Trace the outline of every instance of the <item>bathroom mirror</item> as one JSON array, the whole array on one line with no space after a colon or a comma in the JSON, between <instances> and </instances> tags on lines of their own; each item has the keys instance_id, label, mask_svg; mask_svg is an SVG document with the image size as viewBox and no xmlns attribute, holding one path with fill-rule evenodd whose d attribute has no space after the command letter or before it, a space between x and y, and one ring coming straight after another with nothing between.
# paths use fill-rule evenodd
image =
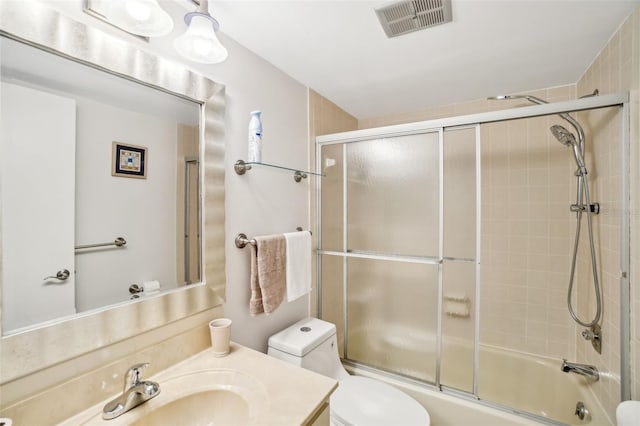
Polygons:
<instances>
[{"instance_id":1,"label":"bathroom mirror","mask_svg":"<svg viewBox=\"0 0 640 426\"><path fill-rule=\"evenodd\" d=\"M224 302L224 87L175 63L161 59L128 43L66 17L42 3L1 2L0 25L2 61L2 207L0 224L3 351L0 383L211 307ZM89 324L100 325L102 333L75 343L72 349L58 345L44 355L28 347L36 341L43 345L56 334L90 336ZM113 317L150 314L126 330L110 330ZM162 291L131 300L130 288Z\"/></svg>"},{"instance_id":2,"label":"bathroom mirror","mask_svg":"<svg viewBox=\"0 0 640 426\"><path fill-rule=\"evenodd\" d=\"M2 215L3 219L3 329L6 334L43 322L182 287L200 282L199 122L201 104L107 73L2 36L0 40L1 64L1 83L2 159L0 170L3 179Z\"/></svg>"}]
</instances>

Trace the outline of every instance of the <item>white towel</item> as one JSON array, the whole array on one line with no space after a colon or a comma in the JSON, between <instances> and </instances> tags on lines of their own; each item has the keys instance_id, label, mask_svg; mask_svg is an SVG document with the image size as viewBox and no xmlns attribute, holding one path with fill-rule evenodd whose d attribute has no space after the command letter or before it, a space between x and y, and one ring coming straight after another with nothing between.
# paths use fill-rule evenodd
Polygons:
<instances>
[{"instance_id":1,"label":"white towel","mask_svg":"<svg viewBox=\"0 0 640 426\"><path fill-rule=\"evenodd\" d=\"M295 300L311 291L311 234L307 231L284 233L286 244L286 278L287 300L289 302Z\"/></svg>"}]
</instances>

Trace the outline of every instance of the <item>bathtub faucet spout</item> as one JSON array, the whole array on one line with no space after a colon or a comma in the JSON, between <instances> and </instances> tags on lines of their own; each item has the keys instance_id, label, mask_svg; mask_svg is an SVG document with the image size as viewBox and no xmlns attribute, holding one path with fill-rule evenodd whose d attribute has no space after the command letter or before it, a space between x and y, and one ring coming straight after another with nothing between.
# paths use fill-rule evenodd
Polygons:
<instances>
[{"instance_id":1,"label":"bathtub faucet spout","mask_svg":"<svg viewBox=\"0 0 640 426\"><path fill-rule=\"evenodd\" d=\"M569 362L565 359L562 360L561 370L568 373L571 372L584 376L594 381L599 381L599 373L596 367L594 366L583 364Z\"/></svg>"}]
</instances>

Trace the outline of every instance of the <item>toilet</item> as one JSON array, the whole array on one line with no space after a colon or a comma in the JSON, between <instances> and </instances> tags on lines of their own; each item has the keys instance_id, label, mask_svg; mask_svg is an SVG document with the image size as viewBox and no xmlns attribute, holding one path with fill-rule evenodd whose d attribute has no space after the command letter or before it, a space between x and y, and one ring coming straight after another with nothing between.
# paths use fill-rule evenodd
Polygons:
<instances>
[{"instance_id":1,"label":"toilet","mask_svg":"<svg viewBox=\"0 0 640 426\"><path fill-rule=\"evenodd\" d=\"M616 413L616 426L636 426L640 424L640 401L635 401L627 400L629 401L624 401L617 406Z\"/></svg>"},{"instance_id":2,"label":"toilet","mask_svg":"<svg viewBox=\"0 0 640 426\"><path fill-rule=\"evenodd\" d=\"M339 357L335 325L315 318L306 318L270 337L268 341L268 355L335 379L339 381L339 386L330 399L330 414L331 424L337 426L401 425L405 426L416 425L426 426L430 424L428 411L412 398L392 386L370 378L349 375L343 367Z\"/></svg>"}]
</instances>

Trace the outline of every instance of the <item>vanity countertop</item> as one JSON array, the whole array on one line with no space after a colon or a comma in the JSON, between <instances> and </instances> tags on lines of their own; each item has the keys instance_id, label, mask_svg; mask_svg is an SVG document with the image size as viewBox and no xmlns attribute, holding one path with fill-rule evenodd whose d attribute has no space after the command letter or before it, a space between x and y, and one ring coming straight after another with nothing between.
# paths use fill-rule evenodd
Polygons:
<instances>
[{"instance_id":1,"label":"vanity countertop","mask_svg":"<svg viewBox=\"0 0 640 426\"><path fill-rule=\"evenodd\" d=\"M215 357L209 348L146 379L160 383L161 392L158 396L114 419L106 421L101 419L102 409L108 399L66 420L62 425L82 425L86 424L112 426L131 423L138 416L144 412L148 412L166 403L171 391L163 392L163 384L184 376L199 377L211 371L229 371L238 372L255 380L258 388L253 390L261 399L258 404L262 406L262 413L259 418L250 420L250 424L265 425L301 425L313 422L315 416L324 408L331 394L337 387L337 381L279 360L232 342L230 354L224 357Z\"/></svg>"}]
</instances>

